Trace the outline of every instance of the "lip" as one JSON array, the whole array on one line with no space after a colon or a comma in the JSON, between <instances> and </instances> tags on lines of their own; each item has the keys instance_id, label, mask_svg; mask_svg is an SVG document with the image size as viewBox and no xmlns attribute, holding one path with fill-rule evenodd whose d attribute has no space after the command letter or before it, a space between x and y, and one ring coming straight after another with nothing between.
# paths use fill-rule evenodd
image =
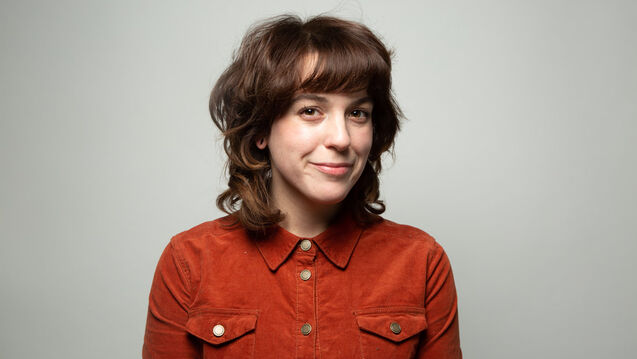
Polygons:
<instances>
[{"instance_id":1,"label":"lip","mask_svg":"<svg viewBox=\"0 0 637 359\"><path fill-rule=\"evenodd\" d=\"M311 164L321 172L327 174L335 176L340 176L344 175L349 172L353 165L350 163L340 162L342 163L333 163L329 162L325 163L317 163L311 162Z\"/></svg>"}]
</instances>

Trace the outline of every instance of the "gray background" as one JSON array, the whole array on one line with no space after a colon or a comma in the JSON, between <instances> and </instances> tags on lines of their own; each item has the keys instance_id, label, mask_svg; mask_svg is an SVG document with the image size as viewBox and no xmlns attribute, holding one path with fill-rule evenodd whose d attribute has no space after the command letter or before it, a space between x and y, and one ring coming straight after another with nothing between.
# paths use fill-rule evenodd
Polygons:
<instances>
[{"instance_id":1,"label":"gray background","mask_svg":"<svg viewBox=\"0 0 637 359\"><path fill-rule=\"evenodd\" d=\"M224 188L220 142L207 113L208 93L248 26L257 20L285 12L310 15L325 11L368 24L396 51L394 78L396 95L407 117L397 143L395 161L388 159L381 192L388 205L386 218L420 227L436 237L451 257L459 296L462 347L466 358L632 358L637 350L637 283L635 279L637 146L637 5L630 1L411 1L390 5L385 1L140 1L3 1L0 8L1 76L0 87L1 145L0 358L135 358L140 356L150 284L158 256L172 235L220 215L214 204L216 194Z\"/></svg>"}]
</instances>

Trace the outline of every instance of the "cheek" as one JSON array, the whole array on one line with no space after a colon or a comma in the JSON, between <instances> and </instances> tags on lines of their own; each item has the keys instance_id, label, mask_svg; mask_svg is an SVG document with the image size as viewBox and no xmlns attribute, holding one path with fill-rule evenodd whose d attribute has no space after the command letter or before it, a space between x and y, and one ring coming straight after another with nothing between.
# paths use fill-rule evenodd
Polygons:
<instances>
[{"instance_id":1,"label":"cheek","mask_svg":"<svg viewBox=\"0 0 637 359\"><path fill-rule=\"evenodd\" d=\"M316 137L313 131L297 126L281 126L277 127L273 127L270 138L269 144L271 153L276 156L282 158L288 158L302 156L312 151L315 147Z\"/></svg>"},{"instance_id":2,"label":"cheek","mask_svg":"<svg viewBox=\"0 0 637 359\"><path fill-rule=\"evenodd\" d=\"M359 129L355 137L352 138L352 144L355 148L356 152L360 155L366 157L369 153L371 149L373 141L373 131L371 125L368 129L367 127Z\"/></svg>"}]
</instances>

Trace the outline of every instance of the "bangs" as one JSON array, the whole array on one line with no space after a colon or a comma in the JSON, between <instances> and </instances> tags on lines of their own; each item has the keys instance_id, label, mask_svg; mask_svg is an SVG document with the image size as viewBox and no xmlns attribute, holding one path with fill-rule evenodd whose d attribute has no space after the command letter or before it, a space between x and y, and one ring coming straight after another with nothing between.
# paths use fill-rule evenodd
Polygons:
<instances>
[{"instance_id":1,"label":"bangs","mask_svg":"<svg viewBox=\"0 0 637 359\"><path fill-rule=\"evenodd\" d=\"M391 69L386 62L380 57L378 53L367 48L352 46L337 46L349 44L327 43L322 45L328 45L311 50L303 56L306 60L299 63L297 67L298 80L297 89L308 92L322 92L326 93L343 92L355 92L372 88L387 88Z\"/></svg>"}]
</instances>

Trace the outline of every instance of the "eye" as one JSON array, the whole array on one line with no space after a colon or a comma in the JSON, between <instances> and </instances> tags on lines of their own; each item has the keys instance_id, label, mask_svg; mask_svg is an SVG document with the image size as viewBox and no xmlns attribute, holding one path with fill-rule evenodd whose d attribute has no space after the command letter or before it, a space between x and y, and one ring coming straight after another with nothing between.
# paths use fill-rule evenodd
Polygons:
<instances>
[{"instance_id":1,"label":"eye","mask_svg":"<svg viewBox=\"0 0 637 359\"><path fill-rule=\"evenodd\" d=\"M351 111L350 115L353 119L360 122L364 122L368 120L371 117L369 112L364 110L358 109Z\"/></svg>"},{"instance_id":2,"label":"eye","mask_svg":"<svg viewBox=\"0 0 637 359\"><path fill-rule=\"evenodd\" d=\"M317 108L309 107L303 107L299 112L300 116L306 119L317 119L321 117L321 113Z\"/></svg>"}]
</instances>

